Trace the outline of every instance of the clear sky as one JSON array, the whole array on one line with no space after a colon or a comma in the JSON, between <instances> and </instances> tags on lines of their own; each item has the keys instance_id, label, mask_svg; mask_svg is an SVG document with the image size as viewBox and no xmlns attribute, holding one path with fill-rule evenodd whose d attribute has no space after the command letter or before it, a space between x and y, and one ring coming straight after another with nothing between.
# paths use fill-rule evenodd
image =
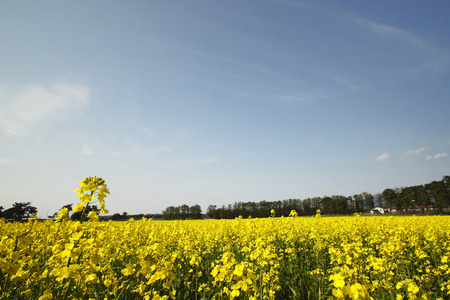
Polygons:
<instances>
[{"instance_id":1,"label":"clear sky","mask_svg":"<svg viewBox=\"0 0 450 300\"><path fill-rule=\"evenodd\" d=\"M111 192L106 201L110 213L159 213L169 206L200 204L205 213L208 205L227 205L238 201L253 202L338 195L349 196L366 191L374 194L390 188L428 183L450 173L450 1L347 1L258 0L196 1L23 1L7 0L0 3L0 205L7 209L15 202L32 202L42 217L57 211L64 205L78 202L73 191L86 176L99 176L105 179Z\"/></svg>"}]
</instances>

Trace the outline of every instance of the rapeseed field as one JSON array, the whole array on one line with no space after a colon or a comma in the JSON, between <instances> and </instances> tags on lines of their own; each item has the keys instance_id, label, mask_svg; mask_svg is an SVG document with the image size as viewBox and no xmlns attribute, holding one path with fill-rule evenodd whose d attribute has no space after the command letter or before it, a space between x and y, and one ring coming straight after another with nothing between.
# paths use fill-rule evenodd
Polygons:
<instances>
[{"instance_id":1,"label":"rapeseed field","mask_svg":"<svg viewBox=\"0 0 450 300\"><path fill-rule=\"evenodd\" d=\"M0 220L0 299L270 299L450 299L450 216L363 217L358 215L346 217L321 217L319 212L315 217L297 217L294 211L286 218L275 217L260 219L156 221L150 219L100 222L95 213L90 213L85 222L67 220L67 211L62 210L56 220L6 223ZM75 208L81 212L92 201L97 200L105 213L106 184L97 177L84 180L77 192L82 204Z\"/></svg>"}]
</instances>

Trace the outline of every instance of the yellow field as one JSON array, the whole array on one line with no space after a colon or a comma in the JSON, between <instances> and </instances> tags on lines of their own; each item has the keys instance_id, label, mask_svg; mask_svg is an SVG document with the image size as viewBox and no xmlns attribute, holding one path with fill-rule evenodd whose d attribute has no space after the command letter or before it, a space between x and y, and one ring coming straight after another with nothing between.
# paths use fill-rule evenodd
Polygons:
<instances>
[{"instance_id":1,"label":"yellow field","mask_svg":"<svg viewBox=\"0 0 450 300\"><path fill-rule=\"evenodd\" d=\"M303 218L298 217L255 219L179 221L158 221L146 220L122 222L76 222L67 220L20 223L6 223L0 220L0 290L1 299L235 299L344 299L450 299L449 257L450 253L450 217L443 216L423 217L353 217Z\"/></svg>"}]
</instances>

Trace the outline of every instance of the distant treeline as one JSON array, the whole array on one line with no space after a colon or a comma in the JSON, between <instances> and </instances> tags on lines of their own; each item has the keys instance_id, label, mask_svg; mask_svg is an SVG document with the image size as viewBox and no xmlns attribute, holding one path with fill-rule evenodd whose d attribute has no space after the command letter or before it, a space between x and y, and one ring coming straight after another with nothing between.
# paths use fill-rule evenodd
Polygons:
<instances>
[{"instance_id":1,"label":"distant treeline","mask_svg":"<svg viewBox=\"0 0 450 300\"><path fill-rule=\"evenodd\" d=\"M417 211L418 209L424 212L430 208L433 208L438 213L443 213L443 210L450 208L450 176L444 176L441 181L433 181L424 185L420 185L393 189L385 189L380 196L380 201L378 205L392 211L393 210L407 212L411 210Z\"/></svg>"},{"instance_id":2,"label":"distant treeline","mask_svg":"<svg viewBox=\"0 0 450 300\"><path fill-rule=\"evenodd\" d=\"M202 210L201 206L197 204L192 206L189 206L185 204L184 204L180 206L170 206L165 209L162 213L162 215L165 220L186 219L201 219L203 218L202 214Z\"/></svg>"},{"instance_id":3,"label":"distant treeline","mask_svg":"<svg viewBox=\"0 0 450 300\"><path fill-rule=\"evenodd\" d=\"M366 192L353 196L355 198L336 195L332 196L308 198L303 200L299 199L291 199L275 201L245 202L237 202L232 205L224 206L219 208L215 205L210 205L207 210L206 214L208 218L219 219L224 219L235 218L241 216L244 218L252 217L265 218L271 216L271 209L275 210L275 215L288 217L292 209L296 211L298 215L315 215L317 210L320 209L322 214L340 215L351 214L356 212L367 211L374 207L374 196Z\"/></svg>"},{"instance_id":4,"label":"distant treeline","mask_svg":"<svg viewBox=\"0 0 450 300\"><path fill-rule=\"evenodd\" d=\"M142 219L142 218L158 220L159 219L163 219L162 214L129 214L126 212L121 213L123 214L116 213L112 215L109 215L99 216L99 220L102 221L110 221L108 220L117 221L127 221L131 219L138 220Z\"/></svg>"},{"instance_id":5,"label":"distant treeline","mask_svg":"<svg viewBox=\"0 0 450 300\"><path fill-rule=\"evenodd\" d=\"M243 218L254 217L262 218L266 217L270 217L272 208L276 211L276 216L288 216L293 209L300 215L314 215L317 209L321 210L322 214L331 215L348 215L357 212L368 212L377 205L390 211L403 212L428 212L432 210L437 213L443 213L443 210L450 208L450 176L444 176L441 181L433 181L424 185L406 187L390 189L386 189L381 193L373 195L369 193L365 192L351 196L343 196L339 195L309 198L305 199L291 199L275 201L245 202L236 202L227 206L218 207L215 205L209 205L205 217L215 219L228 219L242 216ZM163 219L199 219L202 215L200 205L189 206L185 204L177 207L171 206L162 212Z\"/></svg>"}]
</instances>

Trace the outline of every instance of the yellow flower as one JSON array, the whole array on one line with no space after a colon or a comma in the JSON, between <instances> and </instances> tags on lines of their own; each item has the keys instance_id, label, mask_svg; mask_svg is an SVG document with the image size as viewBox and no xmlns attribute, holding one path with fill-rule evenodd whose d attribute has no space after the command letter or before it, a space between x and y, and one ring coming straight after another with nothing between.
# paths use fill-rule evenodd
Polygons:
<instances>
[{"instance_id":1,"label":"yellow flower","mask_svg":"<svg viewBox=\"0 0 450 300\"><path fill-rule=\"evenodd\" d=\"M408 285L408 289L407 287L408 292L415 294L417 294L419 292L419 288L414 282L410 282Z\"/></svg>"},{"instance_id":2,"label":"yellow flower","mask_svg":"<svg viewBox=\"0 0 450 300\"><path fill-rule=\"evenodd\" d=\"M74 207L73 211L74 213L81 212L83 210L84 206L84 205L83 203L79 203Z\"/></svg>"},{"instance_id":3,"label":"yellow flower","mask_svg":"<svg viewBox=\"0 0 450 300\"><path fill-rule=\"evenodd\" d=\"M50 290L46 289L48 290L45 290L43 295L38 298L38 300L48 300L53 299L53 296Z\"/></svg>"},{"instance_id":4,"label":"yellow flower","mask_svg":"<svg viewBox=\"0 0 450 300\"><path fill-rule=\"evenodd\" d=\"M339 299L343 299L344 297L343 291L340 289L333 289L332 292L333 296L334 296Z\"/></svg>"},{"instance_id":5,"label":"yellow flower","mask_svg":"<svg viewBox=\"0 0 450 300\"><path fill-rule=\"evenodd\" d=\"M94 272L93 274L89 274L86 278L85 282L88 283L92 283L90 284L94 283L97 284L99 281L97 276Z\"/></svg>"},{"instance_id":6,"label":"yellow flower","mask_svg":"<svg viewBox=\"0 0 450 300\"><path fill-rule=\"evenodd\" d=\"M80 186L81 187L73 191L77 192L77 196L81 201L82 204L87 205L93 201L97 197L98 202L101 208L101 212L106 215L108 212L105 208L105 203L104 198L110 193L107 187L105 182L102 178L93 176L95 177L87 177L83 180L79 182ZM74 212L78 212L82 211L83 207L80 206L80 204L77 204L77 211L74 208Z\"/></svg>"},{"instance_id":7,"label":"yellow flower","mask_svg":"<svg viewBox=\"0 0 450 300\"><path fill-rule=\"evenodd\" d=\"M237 276L238 277L242 277L243 275L244 269L244 265L238 265L235 267L235 271L234 269L233 274Z\"/></svg>"},{"instance_id":8,"label":"yellow flower","mask_svg":"<svg viewBox=\"0 0 450 300\"><path fill-rule=\"evenodd\" d=\"M58 213L57 220L69 219L68 218L68 208L65 208L61 209Z\"/></svg>"},{"instance_id":9,"label":"yellow flower","mask_svg":"<svg viewBox=\"0 0 450 300\"><path fill-rule=\"evenodd\" d=\"M134 269L132 264L130 263L128 263L126 267L127 268L122 269L121 272L124 276L129 276L134 274L135 273L135 269Z\"/></svg>"},{"instance_id":10,"label":"yellow flower","mask_svg":"<svg viewBox=\"0 0 450 300\"><path fill-rule=\"evenodd\" d=\"M230 294L230 298L231 300L239 296L240 294L239 290L238 289L234 289Z\"/></svg>"},{"instance_id":11,"label":"yellow flower","mask_svg":"<svg viewBox=\"0 0 450 300\"><path fill-rule=\"evenodd\" d=\"M99 221L99 217L98 217L96 212L94 211L90 211L87 217L89 218L91 222L97 222Z\"/></svg>"},{"instance_id":12,"label":"yellow flower","mask_svg":"<svg viewBox=\"0 0 450 300\"><path fill-rule=\"evenodd\" d=\"M337 288L341 288L345 286L345 277L344 277L340 274L334 274L332 275L331 275L329 280L334 282L332 284Z\"/></svg>"},{"instance_id":13,"label":"yellow flower","mask_svg":"<svg viewBox=\"0 0 450 300\"><path fill-rule=\"evenodd\" d=\"M298 212L297 214L296 210L291 210L290 215L289 213L289 217L297 217L298 216Z\"/></svg>"},{"instance_id":14,"label":"yellow flower","mask_svg":"<svg viewBox=\"0 0 450 300\"><path fill-rule=\"evenodd\" d=\"M363 296L365 291L362 285L358 283L353 283L348 289L348 293L351 299L360 299L360 296Z\"/></svg>"}]
</instances>

